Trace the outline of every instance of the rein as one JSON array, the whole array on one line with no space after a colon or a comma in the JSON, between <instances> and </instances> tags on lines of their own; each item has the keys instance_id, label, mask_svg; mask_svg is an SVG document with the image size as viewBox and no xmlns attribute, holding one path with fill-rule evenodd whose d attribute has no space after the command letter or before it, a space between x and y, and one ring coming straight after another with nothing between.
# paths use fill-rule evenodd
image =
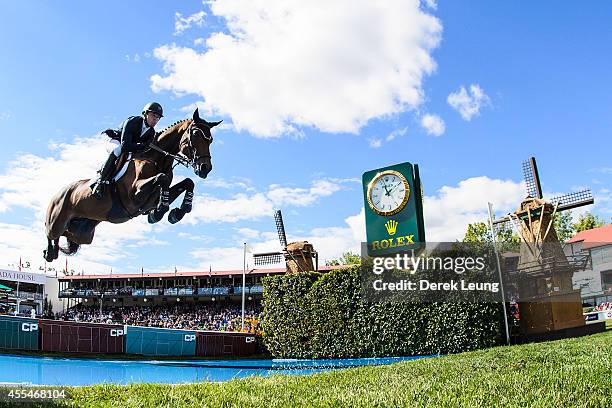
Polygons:
<instances>
[{"instance_id":1,"label":"rein","mask_svg":"<svg viewBox=\"0 0 612 408\"><path fill-rule=\"evenodd\" d=\"M212 138L208 138L202 131L195 126L193 122L189 126L187 130L189 133L188 143L189 145L188 147L190 151L194 153L192 158L190 158L179 151L179 153L175 155L161 148L153 143L148 144L150 148L160 153L164 154L164 156L169 156L176 160L177 164L174 164L173 169L178 164L180 164L188 168L191 167L195 169L197 163L201 158L206 157L210 158L212 156L208 155L198 156L194 150L191 138L196 134L200 135L207 140L212 141ZM183 145L183 142L180 143Z\"/></svg>"},{"instance_id":2,"label":"rein","mask_svg":"<svg viewBox=\"0 0 612 408\"><path fill-rule=\"evenodd\" d=\"M180 164L186 167L188 167L192 166L196 163L181 153L179 153L176 155L162 149L156 145L152 143L148 145L152 149L165 155L165 156L169 156L176 160L178 164ZM175 168L176 164L172 167Z\"/></svg>"}]
</instances>

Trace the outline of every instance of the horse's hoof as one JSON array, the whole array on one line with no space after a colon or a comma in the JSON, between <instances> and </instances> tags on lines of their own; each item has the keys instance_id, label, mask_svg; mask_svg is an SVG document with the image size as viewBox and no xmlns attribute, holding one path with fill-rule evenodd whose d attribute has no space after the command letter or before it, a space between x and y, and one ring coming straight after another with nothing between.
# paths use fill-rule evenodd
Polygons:
<instances>
[{"instance_id":1,"label":"horse's hoof","mask_svg":"<svg viewBox=\"0 0 612 408\"><path fill-rule=\"evenodd\" d=\"M48 262L52 262L54 260L51 255L53 255L48 252L48 250L43 250L43 255L44 259Z\"/></svg>"},{"instance_id":2,"label":"horse's hoof","mask_svg":"<svg viewBox=\"0 0 612 408\"><path fill-rule=\"evenodd\" d=\"M173 224L177 223L184 217L185 213L181 209L177 208L171 210L168 216L168 219L169 223Z\"/></svg>"},{"instance_id":3,"label":"horse's hoof","mask_svg":"<svg viewBox=\"0 0 612 408\"><path fill-rule=\"evenodd\" d=\"M159 222L161 219L161 217L158 218L156 215L156 211L153 211L148 214L148 221L151 225L152 224Z\"/></svg>"}]
</instances>

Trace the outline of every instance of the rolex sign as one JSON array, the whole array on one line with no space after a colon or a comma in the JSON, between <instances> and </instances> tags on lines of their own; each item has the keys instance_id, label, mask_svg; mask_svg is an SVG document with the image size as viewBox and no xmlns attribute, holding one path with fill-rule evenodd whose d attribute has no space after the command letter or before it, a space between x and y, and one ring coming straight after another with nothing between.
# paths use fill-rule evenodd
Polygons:
<instances>
[{"instance_id":1,"label":"rolex sign","mask_svg":"<svg viewBox=\"0 0 612 408\"><path fill-rule=\"evenodd\" d=\"M406 162L379 169L368 171L362 175L363 186L368 255L373 256L386 255L414 248L414 244L425 242L422 200L422 192L419 175L418 165Z\"/></svg>"}]
</instances>

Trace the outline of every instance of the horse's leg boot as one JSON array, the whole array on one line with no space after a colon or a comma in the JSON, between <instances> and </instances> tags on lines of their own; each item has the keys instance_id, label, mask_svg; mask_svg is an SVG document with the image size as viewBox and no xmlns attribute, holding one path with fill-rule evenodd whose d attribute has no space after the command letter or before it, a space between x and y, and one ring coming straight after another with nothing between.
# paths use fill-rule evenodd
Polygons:
<instances>
[{"instance_id":1,"label":"horse's leg boot","mask_svg":"<svg viewBox=\"0 0 612 408\"><path fill-rule=\"evenodd\" d=\"M111 152L104 165L100 171L100 178L98 182L94 188L92 194L97 200L101 200L103 196L105 187L108 184L110 184L110 180L112 177L113 171L115 167L115 161L117 157Z\"/></svg>"}]
</instances>

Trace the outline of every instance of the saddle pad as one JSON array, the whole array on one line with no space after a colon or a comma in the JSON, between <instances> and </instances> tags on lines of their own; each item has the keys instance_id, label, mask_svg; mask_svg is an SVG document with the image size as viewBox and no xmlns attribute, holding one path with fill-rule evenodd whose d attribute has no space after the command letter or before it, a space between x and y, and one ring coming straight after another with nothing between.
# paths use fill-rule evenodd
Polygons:
<instances>
[{"instance_id":1,"label":"saddle pad","mask_svg":"<svg viewBox=\"0 0 612 408\"><path fill-rule=\"evenodd\" d=\"M116 174L113 178L113 179L115 182L119 180L126 172L129 164L131 160L132 154L130 153L125 161L124 165L121 168Z\"/></svg>"}]
</instances>

